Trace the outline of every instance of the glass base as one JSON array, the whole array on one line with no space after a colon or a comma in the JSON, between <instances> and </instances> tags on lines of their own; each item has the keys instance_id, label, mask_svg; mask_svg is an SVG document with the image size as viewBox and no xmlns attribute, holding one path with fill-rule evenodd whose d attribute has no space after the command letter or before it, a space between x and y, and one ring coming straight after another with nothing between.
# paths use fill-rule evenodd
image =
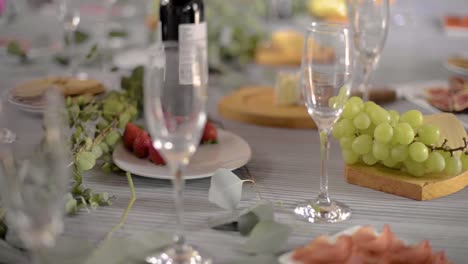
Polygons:
<instances>
[{"instance_id":1,"label":"glass base","mask_svg":"<svg viewBox=\"0 0 468 264\"><path fill-rule=\"evenodd\" d=\"M296 206L294 210L295 214L302 218L304 220L308 222L315 223L334 223L344 221L351 217L351 211L349 207L342 203L334 200L332 200L328 203L317 200L313 200L311 201L306 201Z\"/></svg>"},{"instance_id":2,"label":"glass base","mask_svg":"<svg viewBox=\"0 0 468 264\"><path fill-rule=\"evenodd\" d=\"M146 263L153 264L213 264L211 259L201 255L199 251L191 246L186 244L182 245L183 246L175 245L171 246L167 248L163 251L155 254L146 258Z\"/></svg>"}]
</instances>

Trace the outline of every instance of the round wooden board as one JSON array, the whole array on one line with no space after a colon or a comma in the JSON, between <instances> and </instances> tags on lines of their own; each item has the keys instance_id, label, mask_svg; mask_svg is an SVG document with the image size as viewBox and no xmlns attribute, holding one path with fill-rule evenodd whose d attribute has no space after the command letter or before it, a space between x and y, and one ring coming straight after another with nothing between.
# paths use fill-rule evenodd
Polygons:
<instances>
[{"instance_id":1,"label":"round wooden board","mask_svg":"<svg viewBox=\"0 0 468 264\"><path fill-rule=\"evenodd\" d=\"M274 89L270 87L248 86L250 87L243 87L235 91L231 94L225 97L219 102L218 109L219 114L228 119L265 126L292 128L316 128L315 124L306 110L305 106L277 106L274 102Z\"/></svg>"}]
</instances>

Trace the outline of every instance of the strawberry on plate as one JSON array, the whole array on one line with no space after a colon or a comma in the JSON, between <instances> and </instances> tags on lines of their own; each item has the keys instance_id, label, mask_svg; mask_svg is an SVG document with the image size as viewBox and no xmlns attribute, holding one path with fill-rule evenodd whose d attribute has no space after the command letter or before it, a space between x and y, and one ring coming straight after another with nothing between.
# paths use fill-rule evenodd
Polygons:
<instances>
[{"instance_id":1,"label":"strawberry on plate","mask_svg":"<svg viewBox=\"0 0 468 264\"><path fill-rule=\"evenodd\" d=\"M212 122L208 121L207 121L205 125L204 131L203 134L201 141L202 144L214 144L218 142L218 134L217 129Z\"/></svg>"},{"instance_id":2,"label":"strawberry on plate","mask_svg":"<svg viewBox=\"0 0 468 264\"><path fill-rule=\"evenodd\" d=\"M154 145L150 145L149 152L149 160L155 164L158 165L165 165L166 163L162 156L160 154L153 146Z\"/></svg>"},{"instance_id":3,"label":"strawberry on plate","mask_svg":"<svg viewBox=\"0 0 468 264\"><path fill-rule=\"evenodd\" d=\"M143 131L142 132L138 134L133 143L133 154L139 158L144 158L148 157L149 153L149 149L151 145L151 140L147 132Z\"/></svg>"},{"instance_id":4,"label":"strawberry on plate","mask_svg":"<svg viewBox=\"0 0 468 264\"><path fill-rule=\"evenodd\" d=\"M138 135L142 132L142 131L144 131L134 124L130 122L126 124L125 130L123 136L123 143L126 148L131 151L133 150L133 144Z\"/></svg>"}]
</instances>

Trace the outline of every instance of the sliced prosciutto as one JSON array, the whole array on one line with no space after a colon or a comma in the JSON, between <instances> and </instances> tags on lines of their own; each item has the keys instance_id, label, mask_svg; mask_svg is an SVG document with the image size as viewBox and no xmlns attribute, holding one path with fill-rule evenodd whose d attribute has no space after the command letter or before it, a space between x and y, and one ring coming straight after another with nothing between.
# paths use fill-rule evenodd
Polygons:
<instances>
[{"instance_id":1,"label":"sliced prosciutto","mask_svg":"<svg viewBox=\"0 0 468 264\"><path fill-rule=\"evenodd\" d=\"M415 245L406 245L394 235L389 226L385 225L381 234L376 234L375 230L369 226L365 226L360 228L351 235L340 235L335 242L330 242L330 238L323 236L318 237L309 244L294 251L292 258L295 262L306 264L407 264L452 264L446 257L444 252L433 253L432 248L428 241L423 241Z\"/></svg>"}]
</instances>

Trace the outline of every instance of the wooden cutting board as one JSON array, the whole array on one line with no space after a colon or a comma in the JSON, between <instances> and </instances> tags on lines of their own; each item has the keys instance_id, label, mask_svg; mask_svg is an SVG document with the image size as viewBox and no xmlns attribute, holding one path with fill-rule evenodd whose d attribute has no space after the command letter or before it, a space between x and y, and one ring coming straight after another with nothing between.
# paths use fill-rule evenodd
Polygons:
<instances>
[{"instance_id":1,"label":"wooden cutting board","mask_svg":"<svg viewBox=\"0 0 468 264\"><path fill-rule=\"evenodd\" d=\"M446 175L442 173L438 174L429 174L422 177L415 177L401 171L386 168L383 166L368 166L363 164L345 165L345 177L348 183L349 183L376 190L409 198L421 201L424 200L430 200L452 194L461 190L468 186L468 170L459 175L453 176ZM464 127L460 122L455 115L446 113L427 116L425 116L425 123L436 125L440 129L441 137L439 144L445 139L449 139L447 145L452 148L460 146L463 146L463 137L467 137Z\"/></svg>"},{"instance_id":2,"label":"wooden cutting board","mask_svg":"<svg viewBox=\"0 0 468 264\"><path fill-rule=\"evenodd\" d=\"M347 182L364 187L421 201L426 200L431 200L452 194L461 190L468 186L468 171L456 176L438 175L430 175L420 178L411 176L405 173L380 166L368 166L360 164L349 166L348 164L345 168L345 175Z\"/></svg>"},{"instance_id":3,"label":"wooden cutting board","mask_svg":"<svg viewBox=\"0 0 468 264\"><path fill-rule=\"evenodd\" d=\"M305 106L279 106L275 105L274 94L274 89L270 87L256 86L250 86L241 88L235 91L221 100L218 105L218 113L225 118L242 122L265 126L292 128L316 128L315 124L306 110Z\"/></svg>"}]
</instances>

